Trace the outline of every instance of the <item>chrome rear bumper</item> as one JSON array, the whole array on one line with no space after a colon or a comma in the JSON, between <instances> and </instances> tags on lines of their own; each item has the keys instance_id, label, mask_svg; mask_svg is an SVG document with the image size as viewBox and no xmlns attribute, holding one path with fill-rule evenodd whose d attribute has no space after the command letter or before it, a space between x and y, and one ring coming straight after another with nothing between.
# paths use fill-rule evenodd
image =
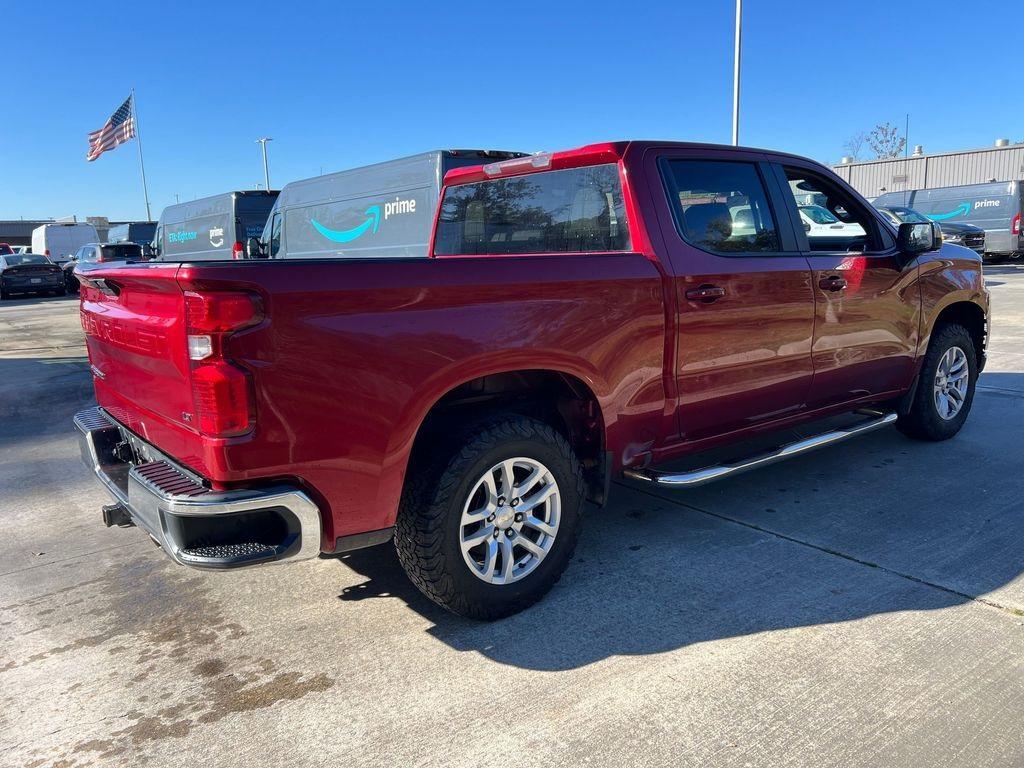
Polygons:
<instances>
[{"instance_id":1,"label":"chrome rear bumper","mask_svg":"<svg viewBox=\"0 0 1024 768\"><path fill-rule=\"evenodd\" d=\"M144 530L176 563L203 568L234 568L262 563L312 558L320 553L321 527L320 511L304 492L292 486L214 492L203 485L200 479L127 430L98 407L77 414L73 421L79 432L82 459L135 524Z\"/></svg>"}]
</instances>

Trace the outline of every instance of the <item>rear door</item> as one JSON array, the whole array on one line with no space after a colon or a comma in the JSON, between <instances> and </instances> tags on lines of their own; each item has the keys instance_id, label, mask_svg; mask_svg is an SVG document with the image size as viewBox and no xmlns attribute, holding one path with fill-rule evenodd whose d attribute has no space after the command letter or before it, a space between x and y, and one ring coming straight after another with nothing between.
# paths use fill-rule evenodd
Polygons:
<instances>
[{"instance_id":1,"label":"rear door","mask_svg":"<svg viewBox=\"0 0 1024 768\"><path fill-rule=\"evenodd\" d=\"M655 194L658 216L672 268L678 313L676 369L681 434L688 440L705 438L784 417L804 409L812 378L811 348L814 320L814 301L809 264L797 247L789 218L777 212L768 192L766 172L770 172L762 154L671 149L649 152L645 160L646 177L661 180L665 194Z\"/></svg>"},{"instance_id":2,"label":"rear door","mask_svg":"<svg viewBox=\"0 0 1024 768\"><path fill-rule=\"evenodd\" d=\"M812 199L849 226L843 234L807 232L801 227L795 233L811 269L815 304L813 360L814 378L808 406L815 409L905 388L911 380L917 347L920 306L916 260L907 264L896 249L894 234L881 223L880 214L848 188L813 165L794 159L773 166L782 199L778 207L787 207L792 220L798 220L797 204Z\"/></svg>"},{"instance_id":3,"label":"rear door","mask_svg":"<svg viewBox=\"0 0 1024 768\"><path fill-rule=\"evenodd\" d=\"M260 237L265 227L269 213L276 200L276 195L238 195L235 200L235 223L236 237L235 242L240 242L244 246L249 237Z\"/></svg>"}]
</instances>

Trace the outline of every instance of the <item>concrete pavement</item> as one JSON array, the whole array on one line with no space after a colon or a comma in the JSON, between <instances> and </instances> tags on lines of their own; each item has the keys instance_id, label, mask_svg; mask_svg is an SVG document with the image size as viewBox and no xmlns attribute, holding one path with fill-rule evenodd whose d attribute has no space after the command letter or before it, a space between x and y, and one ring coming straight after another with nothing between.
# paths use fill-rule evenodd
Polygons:
<instances>
[{"instance_id":1,"label":"concrete pavement","mask_svg":"<svg viewBox=\"0 0 1024 768\"><path fill-rule=\"evenodd\" d=\"M589 765L1004 766L1024 763L1024 570L1021 436L1024 432L1024 268L998 265L988 270L995 308L991 362L962 435L942 445L913 443L891 430L696 491L669 493L618 484L608 509L591 512L573 564L549 598L525 613L494 625L468 622L441 612L410 587L387 546L289 566L220 575L173 566L137 529L104 529L97 510L107 499L79 462L69 415L90 402L91 393L74 300L24 300L0 304L0 625L0 766L169 765L201 760L217 765Z\"/></svg>"}]
</instances>

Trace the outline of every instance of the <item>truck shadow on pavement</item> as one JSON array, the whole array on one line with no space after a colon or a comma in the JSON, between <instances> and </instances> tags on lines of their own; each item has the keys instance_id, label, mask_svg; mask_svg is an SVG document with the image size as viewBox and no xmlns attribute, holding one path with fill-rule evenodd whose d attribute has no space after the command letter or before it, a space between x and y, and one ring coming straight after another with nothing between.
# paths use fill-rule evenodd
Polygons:
<instances>
[{"instance_id":1,"label":"truck shadow on pavement","mask_svg":"<svg viewBox=\"0 0 1024 768\"><path fill-rule=\"evenodd\" d=\"M567 670L617 655L655 654L702 642L772 631L841 623L898 611L930 611L970 603L1019 623L1024 613L1024 584L1018 578L1024 569L1024 502L1019 498L1024 459L1017 443L1024 430L1024 373L985 373L969 423L955 440L932 444L909 441L893 429L715 485L684 492L617 484L606 509L590 508L576 555L562 580L545 600L521 614L489 625L449 615L422 596L405 577L390 545L348 553L339 560L368 580L341 592L343 602L395 597L431 622L430 634L454 649L477 652L505 664L536 670Z\"/></svg>"}]
</instances>

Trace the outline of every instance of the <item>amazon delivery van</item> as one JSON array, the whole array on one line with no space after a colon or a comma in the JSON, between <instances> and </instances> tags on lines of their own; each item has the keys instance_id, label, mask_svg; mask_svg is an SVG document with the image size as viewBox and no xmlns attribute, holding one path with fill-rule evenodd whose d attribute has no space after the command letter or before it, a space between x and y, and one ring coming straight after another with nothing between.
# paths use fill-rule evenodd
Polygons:
<instances>
[{"instance_id":1,"label":"amazon delivery van","mask_svg":"<svg viewBox=\"0 0 1024 768\"><path fill-rule=\"evenodd\" d=\"M53 263L65 263L85 244L98 242L99 238L96 229L92 224L84 223L48 223L35 228L32 233L32 253L47 256Z\"/></svg>"},{"instance_id":2,"label":"amazon delivery van","mask_svg":"<svg viewBox=\"0 0 1024 768\"><path fill-rule=\"evenodd\" d=\"M1022 181L1009 181L950 187L885 193L872 201L876 207L902 206L911 208L935 221L972 224L985 230L985 256L992 259L1019 258L1024 252L1024 231L1022 227Z\"/></svg>"},{"instance_id":3,"label":"amazon delivery van","mask_svg":"<svg viewBox=\"0 0 1024 768\"><path fill-rule=\"evenodd\" d=\"M152 246L152 259L168 261L217 260L244 258L245 251L244 244L249 236L257 236L263 231L268 215L278 196L278 191L250 190L229 192L165 208L157 224Z\"/></svg>"},{"instance_id":4,"label":"amazon delivery van","mask_svg":"<svg viewBox=\"0 0 1024 768\"><path fill-rule=\"evenodd\" d=\"M283 187L256 248L250 248L250 257L273 258L366 258L425 257L443 177L449 169L524 156L524 153L483 150L437 150L412 156L289 183Z\"/></svg>"}]
</instances>

